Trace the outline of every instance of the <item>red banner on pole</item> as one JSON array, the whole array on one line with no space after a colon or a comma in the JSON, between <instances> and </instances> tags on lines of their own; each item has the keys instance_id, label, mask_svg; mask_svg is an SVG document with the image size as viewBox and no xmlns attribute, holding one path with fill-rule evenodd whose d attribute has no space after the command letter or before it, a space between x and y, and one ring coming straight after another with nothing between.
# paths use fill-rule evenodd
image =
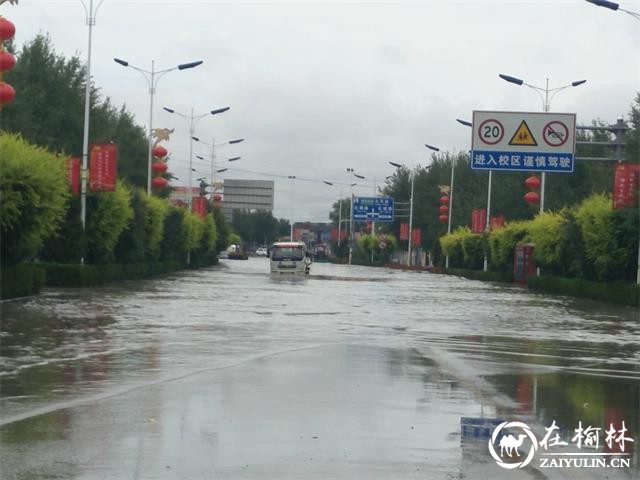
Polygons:
<instances>
[{"instance_id":1,"label":"red banner on pole","mask_svg":"<svg viewBox=\"0 0 640 480\"><path fill-rule=\"evenodd\" d=\"M420 246L422 242L422 232L421 228L414 228L411 235L412 241L412 245L415 246Z\"/></svg>"},{"instance_id":2,"label":"red banner on pole","mask_svg":"<svg viewBox=\"0 0 640 480\"><path fill-rule=\"evenodd\" d=\"M117 171L117 145L110 143L105 144L95 144L91 146L90 155L90 176L89 178L90 190L94 192L111 192L115 190Z\"/></svg>"},{"instance_id":3,"label":"red banner on pole","mask_svg":"<svg viewBox=\"0 0 640 480\"><path fill-rule=\"evenodd\" d=\"M613 204L613 209L621 209L630 206L636 205L637 199L638 189L640 181L640 164L619 162L616 165L614 177Z\"/></svg>"},{"instance_id":4,"label":"red banner on pole","mask_svg":"<svg viewBox=\"0 0 640 480\"><path fill-rule=\"evenodd\" d=\"M472 213L471 224L471 229L473 233L483 233L485 229L486 225L487 216L486 215L486 209L473 209Z\"/></svg>"},{"instance_id":5,"label":"red banner on pole","mask_svg":"<svg viewBox=\"0 0 640 480\"><path fill-rule=\"evenodd\" d=\"M194 197L192 200L192 212L203 217L207 216L207 201L206 197Z\"/></svg>"},{"instance_id":6,"label":"red banner on pole","mask_svg":"<svg viewBox=\"0 0 640 480\"><path fill-rule=\"evenodd\" d=\"M69 183L71 190L74 195L78 195L80 191L80 173L81 159L78 157L71 157L67 159L67 180Z\"/></svg>"},{"instance_id":7,"label":"red banner on pole","mask_svg":"<svg viewBox=\"0 0 640 480\"><path fill-rule=\"evenodd\" d=\"M400 226L400 232L399 239L402 240L408 240L409 238L409 224L407 223L401 223Z\"/></svg>"}]
</instances>

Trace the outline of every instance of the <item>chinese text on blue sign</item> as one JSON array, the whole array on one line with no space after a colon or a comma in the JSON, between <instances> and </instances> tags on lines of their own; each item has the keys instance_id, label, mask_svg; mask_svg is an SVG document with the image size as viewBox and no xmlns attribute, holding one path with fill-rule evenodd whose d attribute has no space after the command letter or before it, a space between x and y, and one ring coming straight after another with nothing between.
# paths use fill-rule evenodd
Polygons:
<instances>
[{"instance_id":1,"label":"chinese text on blue sign","mask_svg":"<svg viewBox=\"0 0 640 480\"><path fill-rule=\"evenodd\" d=\"M510 112L473 111L473 125L471 163L472 169L561 172L570 173L574 171L575 149L575 114Z\"/></svg>"},{"instance_id":2,"label":"chinese text on blue sign","mask_svg":"<svg viewBox=\"0 0 640 480\"><path fill-rule=\"evenodd\" d=\"M354 220L359 220L383 222L393 222L394 218L394 202L392 197L354 197L353 202L353 216Z\"/></svg>"}]
</instances>

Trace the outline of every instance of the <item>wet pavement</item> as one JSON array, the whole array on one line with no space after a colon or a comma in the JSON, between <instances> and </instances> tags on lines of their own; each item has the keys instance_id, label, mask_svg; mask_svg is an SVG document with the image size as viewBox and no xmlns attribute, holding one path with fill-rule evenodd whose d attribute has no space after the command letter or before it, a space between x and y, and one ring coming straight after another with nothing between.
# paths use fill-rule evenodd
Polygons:
<instances>
[{"instance_id":1,"label":"wet pavement","mask_svg":"<svg viewBox=\"0 0 640 480\"><path fill-rule=\"evenodd\" d=\"M624 478L640 478L640 327L637 310L582 300L533 294L517 287L477 282L451 276L314 263L310 278L271 278L266 258L253 258L247 261L225 261L218 267L158 279L93 289L50 289L37 298L3 303L0 345L0 474L9 479L72 478L196 478ZM579 423L601 428L598 453L629 460L629 468L542 468L540 459L551 452L577 452L566 448L539 448L532 463L519 469L504 469L489 455L488 436L501 421L524 421L540 441L554 420L560 436L569 444ZM605 429L625 421L626 450L605 447ZM530 449L521 441L523 458ZM469 422L484 423L484 427L469 427Z\"/></svg>"}]
</instances>

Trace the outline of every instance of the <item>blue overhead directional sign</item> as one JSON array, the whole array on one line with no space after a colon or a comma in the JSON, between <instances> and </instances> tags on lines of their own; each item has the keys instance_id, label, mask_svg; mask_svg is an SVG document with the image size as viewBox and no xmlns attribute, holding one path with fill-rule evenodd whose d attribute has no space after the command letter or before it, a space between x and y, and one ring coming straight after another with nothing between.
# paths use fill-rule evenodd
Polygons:
<instances>
[{"instance_id":1,"label":"blue overhead directional sign","mask_svg":"<svg viewBox=\"0 0 640 480\"><path fill-rule=\"evenodd\" d=\"M384 222L394 222L394 200L390 197L353 197L353 219L358 220Z\"/></svg>"},{"instance_id":2,"label":"blue overhead directional sign","mask_svg":"<svg viewBox=\"0 0 640 480\"><path fill-rule=\"evenodd\" d=\"M471 164L472 169L524 171L559 172L570 173L574 171L575 135L576 114L558 113L500 112L484 111L473 111L473 120Z\"/></svg>"}]
</instances>

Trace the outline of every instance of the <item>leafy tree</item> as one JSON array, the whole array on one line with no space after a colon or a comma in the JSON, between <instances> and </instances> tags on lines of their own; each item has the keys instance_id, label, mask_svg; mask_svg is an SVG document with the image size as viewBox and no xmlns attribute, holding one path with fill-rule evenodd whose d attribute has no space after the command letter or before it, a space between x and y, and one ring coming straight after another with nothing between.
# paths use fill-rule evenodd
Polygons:
<instances>
[{"instance_id":1,"label":"leafy tree","mask_svg":"<svg viewBox=\"0 0 640 480\"><path fill-rule=\"evenodd\" d=\"M234 231L238 233L245 242L253 244L269 244L278 239L278 237L283 235L282 230L282 224L283 220L278 221L270 211L260 210L252 212L237 210L233 212L233 219L232 224ZM289 235L288 222L287 223L287 230L285 235Z\"/></svg>"},{"instance_id":2,"label":"leafy tree","mask_svg":"<svg viewBox=\"0 0 640 480\"><path fill-rule=\"evenodd\" d=\"M29 144L19 136L2 133L0 137L0 214L1 260L3 264L13 264L37 255L44 241L58 229L68 206L69 188L66 178L66 163L63 158L55 156L43 149Z\"/></svg>"},{"instance_id":3,"label":"leafy tree","mask_svg":"<svg viewBox=\"0 0 640 480\"><path fill-rule=\"evenodd\" d=\"M229 237L231 233L230 227L220 209L215 207L212 211L216 227L217 235L215 248L216 252L221 252L225 250L230 243Z\"/></svg>"},{"instance_id":4,"label":"leafy tree","mask_svg":"<svg viewBox=\"0 0 640 480\"><path fill-rule=\"evenodd\" d=\"M183 220L186 214L184 209L174 206L170 206L168 213L165 218L164 225L164 235L160 244L161 256L161 261L173 261L184 262L186 259L186 234L183 225Z\"/></svg>"}]
</instances>

